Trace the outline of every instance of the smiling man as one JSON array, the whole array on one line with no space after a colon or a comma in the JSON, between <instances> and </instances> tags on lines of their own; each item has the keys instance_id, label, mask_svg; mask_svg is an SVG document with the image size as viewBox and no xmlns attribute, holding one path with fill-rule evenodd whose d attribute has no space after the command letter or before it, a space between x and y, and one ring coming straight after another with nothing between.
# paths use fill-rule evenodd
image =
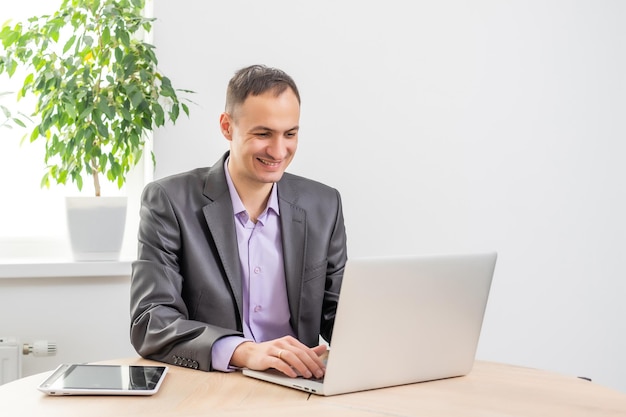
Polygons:
<instances>
[{"instance_id":1,"label":"smiling man","mask_svg":"<svg viewBox=\"0 0 626 417\"><path fill-rule=\"evenodd\" d=\"M138 258L133 264L131 287L131 342L140 355L163 362L205 370L228 371L244 367L257 370L274 368L290 376L321 377L326 369L320 357L326 350L326 344L319 344L319 336L330 342L346 257L346 239L340 194L335 189L311 180L285 173L297 150L300 112L300 96L293 79L281 70L255 65L239 70L228 84L225 111L220 117L220 128L231 149L211 168L200 168L147 184L142 197Z\"/></svg>"}]
</instances>

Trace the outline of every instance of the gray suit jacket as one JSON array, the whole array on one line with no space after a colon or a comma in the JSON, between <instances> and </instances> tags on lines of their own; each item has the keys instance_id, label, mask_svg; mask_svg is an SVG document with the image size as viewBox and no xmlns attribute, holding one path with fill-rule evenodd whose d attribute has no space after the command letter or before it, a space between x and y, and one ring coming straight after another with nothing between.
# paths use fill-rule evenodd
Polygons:
<instances>
[{"instance_id":1,"label":"gray suit jacket","mask_svg":"<svg viewBox=\"0 0 626 417\"><path fill-rule=\"evenodd\" d=\"M212 168L201 168L149 183L143 192L138 237L138 260L133 263L131 285L131 342L141 356L173 364L211 371L211 347L216 340L228 335L242 335L242 283L232 204L224 172L226 153ZM340 195L335 189L313 181L285 173L278 183L278 194L282 232L286 284L292 327L298 339L310 347L318 344L319 335L330 341L344 268L347 257L345 232Z\"/></svg>"}]
</instances>

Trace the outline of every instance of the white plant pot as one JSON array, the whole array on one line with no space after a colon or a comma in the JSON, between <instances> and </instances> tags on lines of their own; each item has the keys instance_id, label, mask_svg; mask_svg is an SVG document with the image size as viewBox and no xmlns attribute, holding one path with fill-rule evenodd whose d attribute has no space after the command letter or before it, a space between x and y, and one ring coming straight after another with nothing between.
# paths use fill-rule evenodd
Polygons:
<instances>
[{"instance_id":1,"label":"white plant pot","mask_svg":"<svg viewBox=\"0 0 626 417\"><path fill-rule=\"evenodd\" d=\"M127 207L127 197L66 197L67 222L71 247L75 261L112 261L119 260L124 235Z\"/></svg>"}]
</instances>

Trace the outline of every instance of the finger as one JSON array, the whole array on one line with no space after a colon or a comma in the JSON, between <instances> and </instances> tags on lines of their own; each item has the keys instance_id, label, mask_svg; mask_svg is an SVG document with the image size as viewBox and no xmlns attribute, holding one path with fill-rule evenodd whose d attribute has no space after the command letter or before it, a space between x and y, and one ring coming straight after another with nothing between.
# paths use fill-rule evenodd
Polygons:
<instances>
[{"instance_id":1,"label":"finger","mask_svg":"<svg viewBox=\"0 0 626 417\"><path fill-rule=\"evenodd\" d=\"M327 362L328 358L329 350L327 346L325 345L320 345L313 348L313 351L317 354L319 359L322 362L322 366L325 373L326 370Z\"/></svg>"},{"instance_id":2,"label":"finger","mask_svg":"<svg viewBox=\"0 0 626 417\"><path fill-rule=\"evenodd\" d=\"M309 379L312 375L312 373L300 358L298 354L299 349L295 347L290 347L287 349L281 350L277 353L276 358L286 366L298 376L302 376Z\"/></svg>"},{"instance_id":3,"label":"finger","mask_svg":"<svg viewBox=\"0 0 626 417\"><path fill-rule=\"evenodd\" d=\"M325 362L327 350L328 350L327 345L322 344L314 347L310 348L294 338L289 339L288 342L302 351L307 353L310 358L316 363L319 368L325 369ZM301 360L306 361L306 358L300 356ZM309 365L309 369L312 369Z\"/></svg>"},{"instance_id":4,"label":"finger","mask_svg":"<svg viewBox=\"0 0 626 417\"><path fill-rule=\"evenodd\" d=\"M298 377L299 375L294 368L287 363L284 359L284 353L279 360L278 356L273 358L271 367L275 369L292 378Z\"/></svg>"},{"instance_id":5,"label":"finger","mask_svg":"<svg viewBox=\"0 0 626 417\"><path fill-rule=\"evenodd\" d=\"M328 351L328 349L326 345L319 345L312 348L316 355L322 359L326 355Z\"/></svg>"},{"instance_id":6,"label":"finger","mask_svg":"<svg viewBox=\"0 0 626 417\"><path fill-rule=\"evenodd\" d=\"M301 375L306 378L310 378L314 376L317 378L321 378L324 374L324 364L313 350L305 346L302 348L291 347L289 350L282 353L281 358L292 367Z\"/></svg>"},{"instance_id":7,"label":"finger","mask_svg":"<svg viewBox=\"0 0 626 417\"><path fill-rule=\"evenodd\" d=\"M316 366L325 371L326 362L326 358L328 350L326 345L319 345L312 348L308 349L311 359L315 362Z\"/></svg>"},{"instance_id":8,"label":"finger","mask_svg":"<svg viewBox=\"0 0 626 417\"><path fill-rule=\"evenodd\" d=\"M286 375L292 378L297 377L301 375L300 371L292 365L293 359L293 354L289 350L291 346L286 346L283 348L272 346L269 352L275 351L275 353L267 353L271 358L272 363L271 367L280 371Z\"/></svg>"}]
</instances>

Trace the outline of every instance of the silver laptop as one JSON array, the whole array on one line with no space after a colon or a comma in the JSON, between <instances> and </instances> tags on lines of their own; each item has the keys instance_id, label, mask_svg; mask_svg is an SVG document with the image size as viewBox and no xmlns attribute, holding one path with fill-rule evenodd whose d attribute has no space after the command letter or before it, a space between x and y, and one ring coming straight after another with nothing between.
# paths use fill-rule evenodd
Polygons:
<instances>
[{"instance_id":1,"label":"silver laptop","mask_svg":"<svg viewBox=\"0 0 626 417\"><path fill-rule=\"evenodd\" d=\"M346 265L324 380L290 378L274 370L262 371L242 370L245 375L325 396L467 375L472 369L496 261L496 253L420 256L397 258L349 259Z\"/></svg>"}]
</instances>

